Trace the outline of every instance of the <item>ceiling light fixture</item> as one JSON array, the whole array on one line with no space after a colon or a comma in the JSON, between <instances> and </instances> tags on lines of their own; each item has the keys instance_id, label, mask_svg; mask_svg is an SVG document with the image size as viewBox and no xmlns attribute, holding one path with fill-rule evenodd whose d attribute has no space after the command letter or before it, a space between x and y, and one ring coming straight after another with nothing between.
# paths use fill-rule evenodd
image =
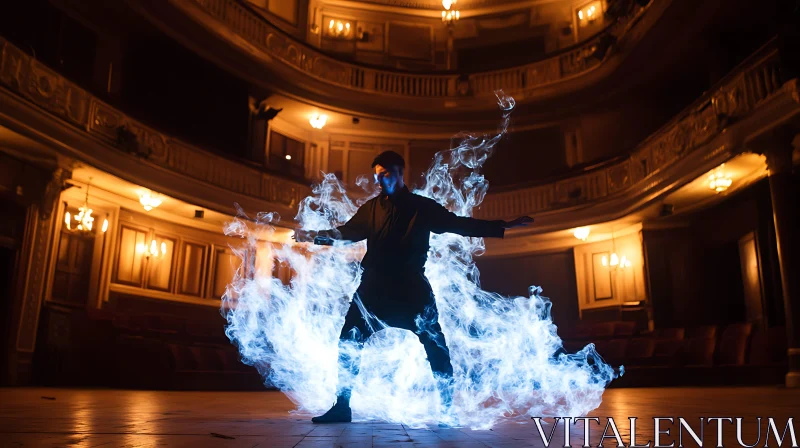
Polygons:
<instances>
[{"instance_id":1,"label":"ceiling light fixture","mask_svg":"<svg viewBox=\"0 0 800 448\"><path fill-rule=\"evenodd\" d=\"M590 228L589 226L585 226L583 227L575 228L573 233L576 238L583 241L586 241L590 233Z\"/></svg>"},{"instance_id":2,"label":"ceiling light fixture","mask_svg":"<svg viewBox=\"0 0 800 448\"><path fill-rule=\"evenodd\" d=\"M309 122L313 129L322 129L326 124L328 116L324 114L315 113L310 119Z\"/></svg>"},{"instance_id":3,"label":"ceiling light fixture","mask_svg":"<svg viewBox=\"0 0 800 448\"><path fill-rule=\"evenodd\" d=\"M710 174L708 178L709 184L709 188L717 193L723 192L727 190L732 184L732 179L729 174L725 173L724 168L725 164L723 163Z\"/></svg>"},{"instance_id":4,"label":"ceiling light fixture","mask_svg":"<svg viewBox=\"0 0 800 448\"><path fill-rule=\"evenodd\" d=\"M146 190L146 192L140 194L140 203L146 211L150 211L154 208L158 207L163 201L159 198L152 196L150 192Z\"/></svg>"}]
</instances>

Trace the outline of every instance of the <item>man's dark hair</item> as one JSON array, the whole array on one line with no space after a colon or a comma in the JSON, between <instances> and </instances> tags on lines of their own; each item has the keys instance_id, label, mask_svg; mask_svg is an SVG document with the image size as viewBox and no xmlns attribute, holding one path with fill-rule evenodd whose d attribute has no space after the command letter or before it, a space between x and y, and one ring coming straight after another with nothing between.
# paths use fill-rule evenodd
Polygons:
<instances>
[{"instance_id":1,"label":"man's dark hair","mask_svg":"<svg viewBox=\"0 0 800 448\"><path fill-rule=\"evenodd\" d=\"M373 169L376 165L380 165L388 169L392 167L398 167L402 171L405 166L405 162L402 156L396 152L392 151L384 151L375 158L372 163Z\"/></svg>"}]
</instances>

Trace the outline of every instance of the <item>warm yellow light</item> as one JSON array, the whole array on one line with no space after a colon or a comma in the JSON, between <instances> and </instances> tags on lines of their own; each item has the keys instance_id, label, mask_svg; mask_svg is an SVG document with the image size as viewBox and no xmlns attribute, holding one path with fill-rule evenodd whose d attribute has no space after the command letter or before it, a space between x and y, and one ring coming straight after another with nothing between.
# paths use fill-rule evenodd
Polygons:
<instances>
[{"instance_id":1,"label":"warm yellow light","mask_svg":"<svg viewBox=\"0 0 800 448\"><path fill-rule=\"evenodd\" d=\"M154 240L152 240L151 243L149 252L151 256L157 256L158 254L157 242Z\"/></svg>"},{"instance_id":2,"label":"warm yellow light","mask_svg":"<svg viewBox=\"0 0 800 448\"><path fill-rule=\"evenodd\" d=\"M161 252L162 256L165 255L166 255L167 250L167 246L165 242L162 242L161 245Z\"/></svg>"},{"instance_id":3,"label":"warm yellow light","mask_svg":"<svg viewBox=\"0 0 800 448\"><path fill-rule=\"evenodd\" d=\"M336 19L331 19L328 23L328 34L336 37L349 36L352 28L352 23L348 21L344 21Z\"/></svg>"},{"instance_id":4,"label":"warm yellow light","mask_svg":"<svg viewBox=\"0 0 800 448\"><path fill-rule=\"evenodd\" d=\"M583 227L575 228L573 233L576 238L583 241L586 241L590 233L590 227L587 226Z\"/></svg>"},{"instance_id":5,"label":"warm yellow light","mask_svg":"<svg viewBox=\"0 0 800 448\"><path fill-rule=\"evenodd\" d=\"M709 188L717 193L723 192L729 188L732 184L732 180L731 176L724 171L724 164L721 164L715 171L709 175Z\"/></svg>"},{"instance_id":6,"label":"warm yellow light","mask_svg":"<svg viewBox=\"0 0 800 448\"><path fill-rule=\"evenodd\" d=\"M288 154L286 156L285 154L285 159L287 160L291 160L292 158L292 156Z\"/></svg>"},{"instance_id":7,"label":"warm yellow light","mask_svg":"<svg viewBox=\"0 0 800 448\"><path fill-rule=\"evenodd\" d=\"M443 11L442 12L442 20L444 24L450 25L457 21L460 17L460 13L455 7L457 0L442 0Z\"/></svg>"},{"instance_id":8,"label":"warm yellow light","mask_svg":"<svg viewBox=\"0 0 800 448\"><path fill-rule=\"evenodd\" d=\"M140 242L136 244L135 249L136 253L140 254L145 252L146 250L146 246L145 244Z\"/></svg>"},{"instance_id":9,"label":"warm yellow light","mask_svg":"<svg viewBox=\"0 0 800 448\"><path fill-rule=\"evenodd\" d=\"M71 216L69 212L67 212L69 211L65 212L65 223L68 230L71 230Z\"/></svg>"},{"instance_id":10,"label":"warm yellow light","mask_svg":"<svg viewBox=\"0 0 800 448\"><path fill-rule=\"evenodd\" d=\"M155 208L162 204L162 200L156 197L152 196L150 192L145 192L140 195L140 203L146 211L150 211Z\"/></svg>"},{"instance_id":11,"label":"warm yellow light","mask_svg":"<svg viewBox=\"0 0 800 448\"><path fill-rule=\"evenodd\" d=\"M604 267L608 266L608 260L606 256L604 254L601 259L601 263Z\"/></svg>"},{"instance_id":12,"label":"warm yellow light","mask_svg":"<svg viewBox=\"0 0 800 448\"><path fill-rule=\"evenodd\" d=\"M581 26L586 26L594 22L598 15L598 5L596 1L595 4L583 8L578 11L578 17Z\"/></svg>"},{"instance_id":13,"label":"warm yellow light","mask_svg":"<svg viewBox=\"0 0 800 448\"><path fill-rule=\"evenodd\" d=\"M315 129L322 129L325 125L328 117L324 114L318 114L318 113L313 115L309 121L310 125Z\"/></svg>"},{"instance_id":14,"label":"warm yellow light","mask_svg":"<svg viewBox=\"0 0 800 448\"><path fill-rule=\"evenodd\" d=\"M108 224L108 219L104 219L104 221L102 227L102 232L105 233L107 231L109 223Z\"/></svg>"},{"instance_id":15,"label":"warm yellow light","mask_svg":"<svg viewBox=\"0 0 800 448\"><path fill-rule=\"evenodd\" d=\"M617 254L616 253L612 253L611 255L610 262L610 266L615 266L619 265L619 258Z\"/></svg>"},{"instance_id":16,"label":"warm yellow light","mask_svg":"<svg viewBox=\"0 0 800 448\"><path fill-rule=\"evenodd\" d=\"M85 205L79 208L79 213L72 218L77 222L77 229L83 231L91 231L93 226L94 217L92 216L93 210L88 208Z\"/></svg>"}]
</instances>

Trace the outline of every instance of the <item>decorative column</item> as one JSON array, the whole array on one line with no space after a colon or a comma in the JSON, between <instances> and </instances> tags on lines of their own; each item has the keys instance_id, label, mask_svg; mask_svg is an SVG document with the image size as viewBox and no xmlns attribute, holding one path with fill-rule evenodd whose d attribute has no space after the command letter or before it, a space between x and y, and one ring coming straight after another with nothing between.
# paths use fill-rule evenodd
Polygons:
<instances>
[{"instance_id":1,"label":"decorative column","mask_svg":"<svg viewBox=\"0 0 800 448\"><path fill-rule=\"evenodd\" d=\"M52 242L54 221L59 218L53 215L55 205L66 179L71 178L71 171L59 167L53 172L42 197L28 207L28 211L17 280L17 296L13 299L19 303L14 308L16 312L12 324L13 347L10 356L10 383L16 385L24 385L29 383L32 371L32 359L36 344L37 331L47 276L49 248Z\"/></svg>"},{"instance_id":2,"label":"decorative column","mask_svg":"<svg viewBox=\"0 0 800 448\"><path fill-rule=\"evenodd\" d=\"M798 206L792 160L792 141L795 134L788 132L777 132L759 142L759 146L766 158L769 171L769 183L775 229L786 323L789 371L786 376L786 387L800 388L800 285L798 281L798 271L800 259L795 251L798 227L797 214Z\"/></svg>"}]
</instances>

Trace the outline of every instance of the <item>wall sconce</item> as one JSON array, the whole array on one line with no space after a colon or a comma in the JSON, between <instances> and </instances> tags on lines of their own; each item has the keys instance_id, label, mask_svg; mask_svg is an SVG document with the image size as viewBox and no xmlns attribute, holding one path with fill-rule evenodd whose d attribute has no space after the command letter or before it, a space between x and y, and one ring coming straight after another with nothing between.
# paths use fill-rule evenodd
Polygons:
<instances>
[{"instance_id":1,"label":"wall sconce","mask_svg":"<svg viewBox=\"0 0 800 448\"><path fill-rule=\"evenodd\" d=\"M158 207L163 201L159 198L152 196L149 191L144 193L140 194L140 203L146 211L150 211L154 208Z\"/></svg>"},{"instance_id":2,"label":"wall sconce","mask_svg":"<svg viewBox=\"0 0 800 448\"><path fill-rule=\"evenodd\" d=\"M339 38L346 38L350 37L352 29L352 25L349 21L337 19L331 19L328 21L328 25L326 29L326 34L329 36Z\"/></svg>"},{"instance_id":3,"label":"wall sconce","mask_svg":"<svg viewBox=\"0 0 800 448\"><path fill-rule=\"evenodd\" d=\"M602 257L601 262L604 267L617 268L626 268L632 265L631 261L624 255L620 257L614 252L610 255L610 260L605 256Z\"/></svg>"},{"instance_id":4,"label":"wall sconce","mask_svg":"<svg viewBox=\"0 0 800 448\"><path fill-rule=\"evenodd\" d=\"M596 1L582 7L582 8L577 11L579 26L583 27L591 25L595 23L600 14L600 9L601 7L600 2Z\"/></svg>"},{"instance_id":5,"label":"wall sconce","mask_svg":"<svg viewBox=\"0 0 800 448\"><path fill-rule=\"evenodd\" d=\"M618 256L616 252L615 241L613 230L612 231L612 252L608 260L605 255L601 258L601 263L603 267L608 267L612 269L623 269L631 266L632 262L624 255Z\"/></svg>"},{"instance_id":6,"label":"wall sconce","mask_svg":"<svg viewBox=\"0 0 800 448\"><path fill-rule=\"evenodd\" d=\"M576 238L583 241L586 241L590 233L590 227L586 226L583 227L575 228L573 233Z\"/></svg>"},{"instance_id":7,"label":"wall sconce","mask_svg":"<svg viewBox=\"0 0 800 448\"><path fill-rule=\"evenodd\" d=\"M327 115L317 113L312 116L309 121L310 125L315 129L322 129L326 124L327 119Z\"/></svg>"},{"instance_id":8,"label":"wall sconce","mask_svg":"<svg viewBox=\"0 0 800 448\"><path fill-rule=\"evenodd\" d=\"M448 26L451 26L460 19L460 13L455 6L458 0L442 0L443 11L442 12L442 22Z\"/></svg>"},{"instance_id":9,"label":"wall sconce","mask_svg":"<svg viewBox=\"0 0 800 448\"><path fill-rule=\"evenodd\" d=\"M166 255L167 251L167 247L166 242L161 242L159 252L159 246L157 241L153 239L148 247L145 243L137 243L135 250L140 254L144 254L147 259L153 258L157 259L161 259Z\"/></svg>"},{"instance_id":10,"label":"wall sconce","mask_svg":"<svg viewBox=\"0 0 800 448\"><path fill-rule=\"evenodd\" d=\"M713 173L709 174L709 188L717 193L725 191L732 185L732 179L730 175L724 172L724 164L723 162Z\"/></svg>"}]
</instances>

